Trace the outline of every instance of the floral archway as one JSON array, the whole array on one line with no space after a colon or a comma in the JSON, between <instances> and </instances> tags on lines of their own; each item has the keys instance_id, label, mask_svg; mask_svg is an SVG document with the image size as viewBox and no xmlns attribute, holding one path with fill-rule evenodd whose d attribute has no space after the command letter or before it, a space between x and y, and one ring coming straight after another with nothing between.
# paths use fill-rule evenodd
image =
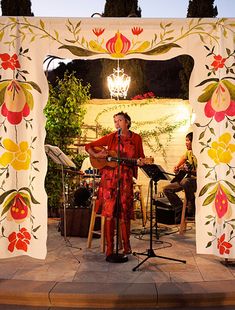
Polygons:
<instances>
[{"instance_id":1,"label":"floral archway","mask_svg":"<svg viewBox=\"0 0 235 310\"><path fill-rule=\"evenodd\" d=\"M183 54L191 55L196 63L190 79L190 102L196 114L194 126L194 152L198 160L198 188L196 196L196 234L197 252L203 254L212 254L224 258L235 258L235 159L235 78L234 71L235 19L144 19L136 18L128 19L122 18L102 19L56 18L0 17L0 39L1 43L0 58L0 127L1 133L0 156L0 258L4 258L25 255L42 259L46 257L47 223L47 198L44 187L44 181L47 168L47 160L44 149L45 129L45 118L42 112L48 97L48 87L42 64L45 57L49 54L65 58L101 58L124 59L136 58L165 60Z\"/></svg>"}]
</instances>

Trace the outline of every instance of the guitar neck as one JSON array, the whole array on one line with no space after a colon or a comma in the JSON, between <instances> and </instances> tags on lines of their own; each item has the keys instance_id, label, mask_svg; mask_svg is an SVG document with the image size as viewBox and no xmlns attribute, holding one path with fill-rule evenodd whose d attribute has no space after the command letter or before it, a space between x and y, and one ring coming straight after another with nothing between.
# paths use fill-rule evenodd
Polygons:
<instances>
[{"instance_id":1,"label":"guitar neck","mask_svg":"<svg viewBox=\"0 0 235 310\"><path fill-rule=\"evenodd\" d=\"M137 164L137 159L131 158L125 158L121 157L121 158L109 156L106 158L108 162L116 162L125 163L129 163L135 165Z\"/></svg>"}]
</instances>

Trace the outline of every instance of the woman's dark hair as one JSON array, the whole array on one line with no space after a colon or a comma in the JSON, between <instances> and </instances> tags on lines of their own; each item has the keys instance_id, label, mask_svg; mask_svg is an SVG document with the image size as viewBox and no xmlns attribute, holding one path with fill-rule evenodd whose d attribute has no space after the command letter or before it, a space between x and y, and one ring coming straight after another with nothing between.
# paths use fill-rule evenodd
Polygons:
<instances>
[{"instance_id":1,"label":"woman's dark hair","mask_svg":"<svg viewBox=\"0 0 235 310\"><path fill-rule=\"evenodd\" d=\"M123 116L126 121L127 121L128 125L127 128L128 126L128 130L131 126L131 118L126 112L120 111L122 112L118 112L118 113L114 115L114 117L119 116Z\"/></svg>"},{"instance_id":2,"label":"woman's dark hair","mask_svg":"<svg viewBox=\"0 0 235 310\"><path fill-rule=\"evenodd\" d=\"M193 138L193 132L191 132L187 134L186 137L187 138L192 142Z\"/></svg>"}]
</instances>

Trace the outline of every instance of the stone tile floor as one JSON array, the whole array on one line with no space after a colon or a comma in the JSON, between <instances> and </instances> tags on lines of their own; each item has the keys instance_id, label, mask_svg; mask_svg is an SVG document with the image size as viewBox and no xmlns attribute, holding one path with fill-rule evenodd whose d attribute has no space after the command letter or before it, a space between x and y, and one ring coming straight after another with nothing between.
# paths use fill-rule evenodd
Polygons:
<instances>
[{"instance_id":1,"label":"stone tile floor","mask_svg":"<svg viewBox=\"0 0 235 310\"><path fill-rule=\"evenodd\" d=\"M163 283L175 282L180 283L194 282L235 280L235 267L221 264L220 259L210 255L202 255L196 254L195 233L195 229L194 224L188 224L189 228L182 237L179 235L177 226L173 226L167 227L162 225L158 227L159 239L156 238L156 231L154 227L153 232L153 238L152 245L155 255L166 256L167 260L157 257L151 257L145 262L135 271L132 270L147 256L141 255L129 255L129 262L118 264L105 262L105 255L100 250L100 239L94 238L90 249L86 248L87 238L73 237L64 238L58 230L59 219L48 219L48 253L45 260L38 260L26 256L22 256L10 259L2 259L0 266L0 279L28 280L45 281L91 283ZM140 223L136 222L133 227L131 238L132 249L138 253L142 253L150 248L148 229L143 229ZM176 261L167 259L170 258L180 260L186 260L186 264Z\"/></svg>"},{"instance_id":2,"label":"stone tile floor","mask_svg":"<svg viewBox=\"0 0 235 310\"><path fill-rule=\"evenodd\" d=\"M87 238L71 237L64 238L58 230L59 219L48 219L48 253L45 260L34 259L27 256L22 256L10 259L2 259L0 266L0 309L58 309L62 307L66 309L126 309L148 309L155 308L168 310L177 307L188 309L204 309L209 306L221 306L221 309L231 309L227 306L235 307L235 267L222 265L219 258L209 255L196 255L195 232L194 224L190 224L189 228L183 236L179 235L177 226L168 227L159 225L157 239L155 227L153 231L152 248L155 257L148 258L136 271L132 271L145 257L143 253L150 249L150 241L149 228L142 229L140 221L135 221L132 226L131 244L134 251L142 254L130 255L128 262L119 264L105 262L105 254L100 252L100 239L93 238L91 249L87 249ZM185 264L176 260L186 260ZM164 256L164 259L157 256Z\"/></svg>"}]
</instances>

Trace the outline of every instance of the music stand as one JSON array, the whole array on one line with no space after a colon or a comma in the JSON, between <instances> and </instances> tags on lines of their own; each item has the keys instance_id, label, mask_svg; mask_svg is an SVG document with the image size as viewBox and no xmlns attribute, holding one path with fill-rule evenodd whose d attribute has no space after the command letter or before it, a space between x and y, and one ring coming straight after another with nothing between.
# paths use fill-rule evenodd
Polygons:
<instances>
[{"instance_id":1,"label":"music stand","mask_svg":"<svg viewBox=\"0 0 235 310\"><path fill-rule=\"evenodd\" d=\"M155 253L153 249L152 242L153 244L152 228L153 208L153 183L155 183L155 188L156 190L157 183L160 179L163 180L169 180L168 173L164 172L163 168L159 165L153 164L149 165L145 165L141 167L141 169L150 179L150 246L146 251L146 253L138 253L134 252L133 255L143 255L147 257L144 259L135 267L131 270L135 271L146 261L150 258L155 257L166 259L179 262L186 263L186 261L184 260L176 259L168 257L157 255Z\"/></svg>"},{"instance_id":2,"label":"music stand","mask_svg":"<svg viewBox=\"0 0 235 310\"><path fill-rule=\"evenodd\" d=\"M54 161L52 162L54 162L61 165L62 181L63 204L64 220L64 237L65 241L67 241L66 222L66 206L68 202L68 200L66 197L67 193L65 191L64 172L64 166L70 167L72 168L76 168L76 165L70 160L68 156L63 153L59 148L60 147L49 145L44 145L46 154Z\"/></svg>"}]
</instances>

